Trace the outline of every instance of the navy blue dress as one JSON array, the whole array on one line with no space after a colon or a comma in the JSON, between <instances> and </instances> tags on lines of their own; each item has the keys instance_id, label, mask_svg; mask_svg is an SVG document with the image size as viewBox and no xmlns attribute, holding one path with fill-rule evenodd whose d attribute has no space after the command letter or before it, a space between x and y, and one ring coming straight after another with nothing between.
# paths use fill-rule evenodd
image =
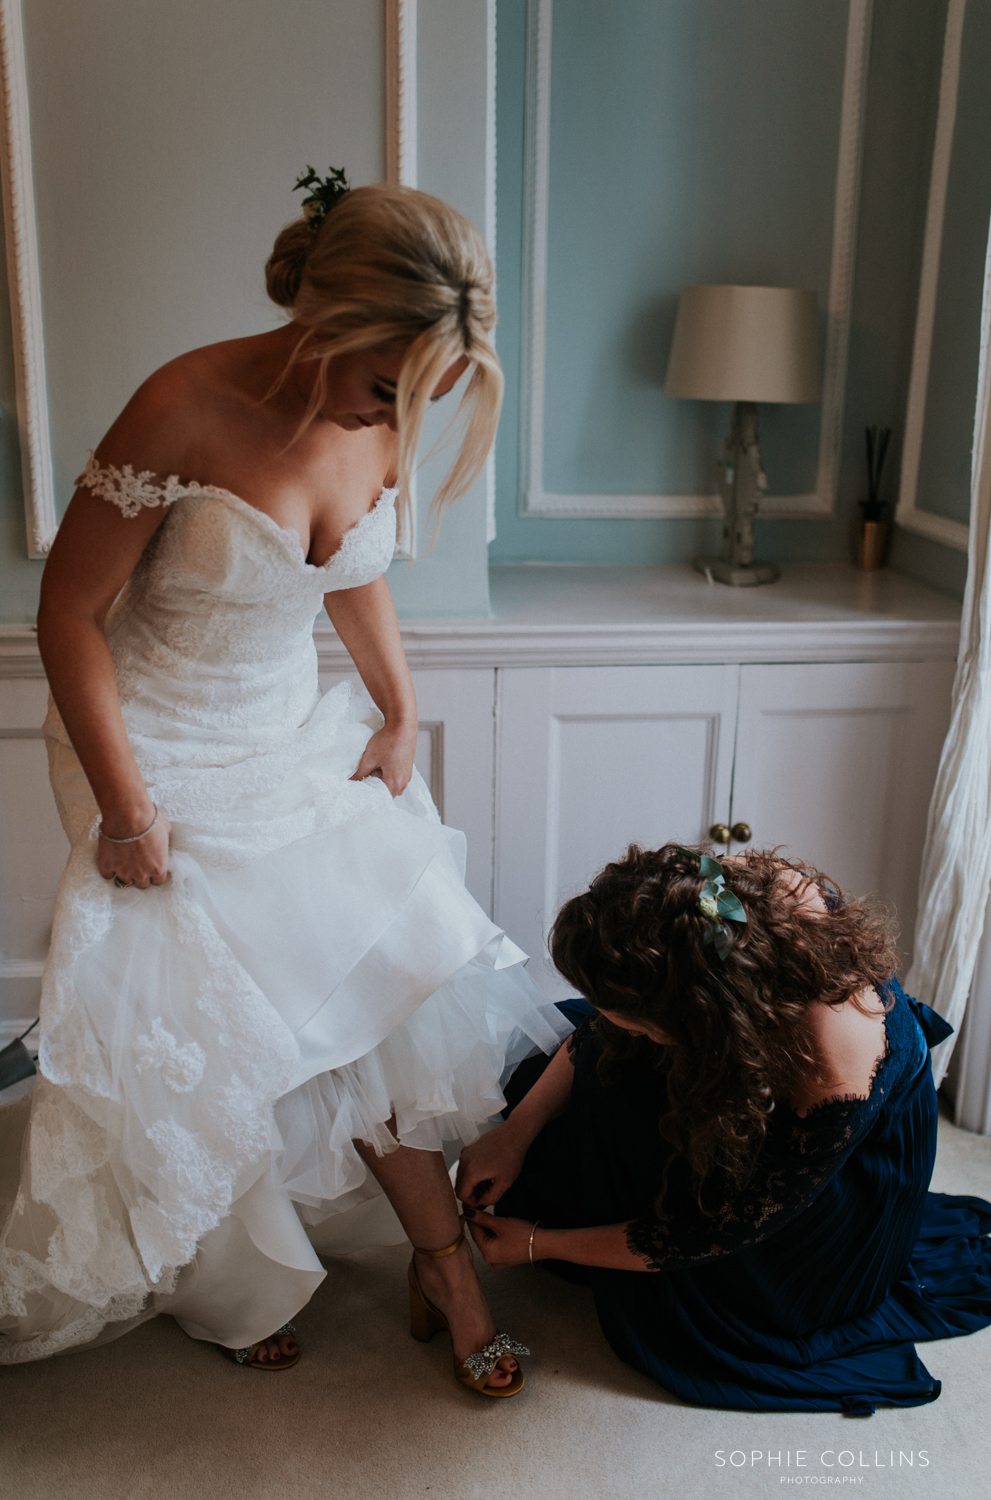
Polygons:
<instances>
[{"instance_id":1,"label":"navy blue dress","mask_svg":"<svg viewBox=\"0 0 991 1500\"><path fill-rule=\"evenodd\" d=\"M743 1189L719 1196L717 1213L701 1212L682 1158L672 1161L660 1219L654 1210L668 1148L658 1135L666 1082L655 1060L625 1065L620 1085L604 1086L596 1074L599 1048L585 1001L566 1002L561 1008L580 1025L574 1037L575 1076L569 1108L534 1141L520 1176L495 1211L564 1228L632 1221L630 1239L649 1259L653 1273L558 1266L562 1274L590 1282L603 1332L618 1356L685 1400L723 1409L837 1411L869 1416L878 1402L909 1406L936 1400L941 1387L921 1362L913 1344L970 1332L991 1323L991 1207L981 1199L927 1193L936 1151L937 1104L928 1051L952 1029L892 982L895 1003L886 1018L887 1048L867 1099L829 1101L800 1117L785 1105L775 1108L753 1178ZM506 1093L511 1105L535 1082L537 1059L519 1068Z\"/></svg>"}]
</instances>

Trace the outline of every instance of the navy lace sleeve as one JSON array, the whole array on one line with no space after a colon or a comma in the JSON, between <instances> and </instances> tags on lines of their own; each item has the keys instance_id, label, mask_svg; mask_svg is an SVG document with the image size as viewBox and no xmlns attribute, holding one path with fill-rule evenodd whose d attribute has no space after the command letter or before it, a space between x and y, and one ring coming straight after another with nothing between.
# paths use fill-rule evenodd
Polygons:
<instances>
[{"instance_id":1,"label":"navy lace sleeve","mask_svg":"<svg viewBox=\"0 0 991 1500\"><path fill-rule=\"evenodd\" d=\"M647 1260L649 1269L670 1271L743 1250L774 1233L804 1209L841 1168L872 1127L884 1103L888 1085L888 1061L892 1052L890 1032L887 1049L875 1072L868 1097L834 1098L812 1108L804 1118L782 1105L771 1116L767 1136L751 1177L742 1186L705 1195L721 1203L714 1213L705 1212L684 1177L665 1198L668 1212L645 1215L629 1222L626 1239L631 1251Z\"/></svg>"},{"instance_id":2,"label":"navy lace sleeve","mask_svg":"<svg viewBox=\"0 0 991 1500\"><path fill-rule=\"evenodd\" d=\"M586 1016L566 1040L569 1058L574 1062L581 1049L593 1034L593 1028L594 1012Z\"/></svg>"}]
</instances>

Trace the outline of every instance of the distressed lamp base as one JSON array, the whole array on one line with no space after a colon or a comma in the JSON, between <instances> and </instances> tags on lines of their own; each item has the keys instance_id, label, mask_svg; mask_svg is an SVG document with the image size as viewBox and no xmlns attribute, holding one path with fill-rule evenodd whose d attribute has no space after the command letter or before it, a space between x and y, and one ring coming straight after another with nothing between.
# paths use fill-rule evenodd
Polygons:
<instances>
[{"instance_id":1,"label":"distressed lamp base","mask_svg":"<svg viewBox=\"0 0 991 1500\"><path fill-rule=\"evenodd\" d=\"M772 582L780 576L780 570L774 563L733 564L719 557L700 557L695 559L694 566L697 571L719 582L736 587L748 587Z\"/></svg>"}]
</instances>

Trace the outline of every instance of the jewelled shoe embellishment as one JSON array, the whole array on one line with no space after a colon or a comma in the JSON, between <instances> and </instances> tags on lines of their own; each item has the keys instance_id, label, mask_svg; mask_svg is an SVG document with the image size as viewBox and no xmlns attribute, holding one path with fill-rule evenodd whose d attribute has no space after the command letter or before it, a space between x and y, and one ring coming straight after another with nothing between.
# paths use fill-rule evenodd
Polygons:
<instances>
[{"instance_id":1,"label":"jewelled shoe embellishment","mask_svg":"<svg viewBox=\"0 0 991 1500\"><path fill-rule=\"evenodd\" d=\"M499 1332L489 1344L479 1351L468 1356L463 1362L463 1367L469 1371L474 1381L490 1373L498 1359L506 1355L530 1357L530 1351L527 1347Z\"/></svg>"}]
</instances>

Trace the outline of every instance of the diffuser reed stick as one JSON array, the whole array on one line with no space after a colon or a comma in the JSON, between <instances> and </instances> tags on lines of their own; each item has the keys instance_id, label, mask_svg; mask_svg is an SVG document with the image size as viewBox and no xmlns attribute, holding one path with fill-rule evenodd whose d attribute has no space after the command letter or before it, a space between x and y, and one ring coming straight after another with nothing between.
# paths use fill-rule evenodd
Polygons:
<instances>
[{"instance_id":1,"label":"diffuser reed stick","mask_svg":"<svg viewBox=\"0 0 991 1500\"><path fill-rule=\"evenodd\" d=\"M891 435L891 429L868 425L865 429L866 452L868 475L868 498L858 502L865 522L882 522L885 518L885 507L880 498L880 484Z\"/></svg>"}]
</instances>

